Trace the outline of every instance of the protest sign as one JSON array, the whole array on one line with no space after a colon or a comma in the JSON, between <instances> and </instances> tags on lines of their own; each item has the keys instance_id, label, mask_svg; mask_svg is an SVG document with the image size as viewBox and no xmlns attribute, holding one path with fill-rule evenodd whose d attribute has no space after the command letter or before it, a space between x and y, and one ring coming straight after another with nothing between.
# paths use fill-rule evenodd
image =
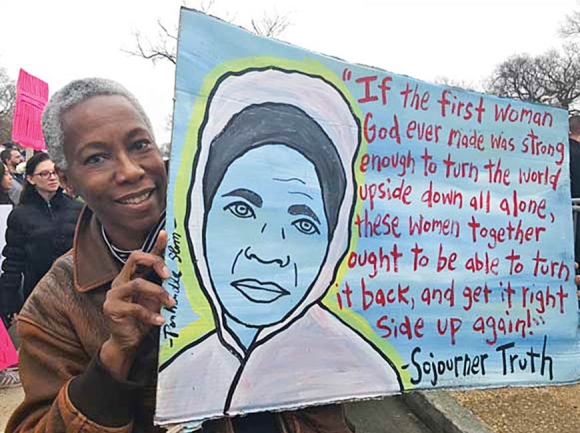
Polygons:
<instances>
[{"instance_id":1,"label":"protest sign","mask_svg":"<svg viewBox=\"0 0 580 433\"><path fill-rule=\"evenodd\" d=\"M9 367L15 366L18 362L18 357L17 352L7 331L2 321L0 319L0 371L5 369Z\"/></svg>"},{"instance_id":2,"label":"protest sign","mask_svg":"<svg viewBox=\"0 0 580 433\"><path fill-rule=\"evenodd\" d=\"M164 424L387 395L408 390L447 387L483 387L568 383L580 378L567 141L567 112L553 107L529 104L432 84L382 70L351 64L256 35L186 8L181 15L167 220L169 239L166 256L171 275L164 286L178 303L165 311L166 324L162 327L156 421Z\"/></svg>"},{"instance_id":3,"label":"protest sign","mask_svg":"<svg viewBox=\"0 0 580 433\"><path fill-rule=\"evenodd\" d=\"M16 96L12 132L12 140L23 147L35 150L42 150L46 149L42 132L41 122L42 112L48 100L49 93L48 84L38 78L33 76L22 69L20 69L16 87Z\"/></svg>"}]
</instances>

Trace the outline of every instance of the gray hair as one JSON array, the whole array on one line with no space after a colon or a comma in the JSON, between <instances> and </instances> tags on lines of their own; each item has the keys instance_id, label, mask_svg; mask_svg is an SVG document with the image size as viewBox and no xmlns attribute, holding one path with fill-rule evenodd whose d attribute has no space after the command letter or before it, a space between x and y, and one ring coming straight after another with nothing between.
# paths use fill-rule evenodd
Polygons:
<instances>
[{"instance_id":1,"label":"gray hair","mask_svg":"<svg viewBox=\"0 0 580 433\"><path fill-rule=\"evenodd\" d=\"M117 95L125 97L134 107L143 119L153 139L154 138L152 125L144 110L136 98L124 87L120 84L112 80L99 78L86 78L70 82L54 94L50 99L44 110L42 117L42 129L47 149L51 159L58 168L65 169L68 167L64 152L64 133L62 127L62 116L74 106L96 96Z\"/></svg>"}]
</instances>

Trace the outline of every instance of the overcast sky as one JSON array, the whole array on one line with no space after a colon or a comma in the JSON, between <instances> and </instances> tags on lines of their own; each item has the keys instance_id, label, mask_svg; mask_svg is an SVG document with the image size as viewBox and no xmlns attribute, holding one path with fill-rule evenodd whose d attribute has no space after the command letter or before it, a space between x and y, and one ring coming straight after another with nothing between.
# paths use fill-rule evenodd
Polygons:
<instances>
[{"instance_id":1,"label":"overcast sky","mask_svg":"<svg viewBox=\"0 0 580 433\"><path fill-rule=\"evenodd\" d=\"M491 73L494 66L512 54L525 52L537 54L562 43L557 36L558 27L568 13L580 7L576 0L471 0L361 0L353 1L307 0L215 0L211 13L247 26L252 17L261 17L266 12L287 15L291 24L281 36L283 40L314 51L339 57L347 61L369 65L428 81L444 76L458 81L479 82ZM134 44L133 32L137 30L152 39L157 37L157 18L170 28L175 28L182 2L177 0L0 0L0 63L15 80L20 67L48 82L52 93L72 79L90 76L102 76L120 81L140 99L154 124L158 141L167 141L170 135L165 126L172 109L174 66L167 62L152 63L123 53L122 48L131 49ZM194 7L200 3L188 2Z\"/></svg>"}]
</instances>

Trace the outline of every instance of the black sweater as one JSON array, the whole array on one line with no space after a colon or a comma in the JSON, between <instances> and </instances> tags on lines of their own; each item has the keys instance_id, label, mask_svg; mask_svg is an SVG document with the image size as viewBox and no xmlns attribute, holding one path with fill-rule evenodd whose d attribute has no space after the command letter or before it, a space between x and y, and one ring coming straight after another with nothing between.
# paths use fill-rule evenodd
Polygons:
<instances>
[{"instance_id":1,"label":"black sweater","mask_svg":"<svg viewBox=\"0 0 580 433\"><path fill-rule=\"evenodd\" d=\"M6 235L6 244L3 251L2 274L0 278L0 314L5 317L18 312L29 295L38 282L50 268L55 259L67 252L72 246L72 242L77 219L83 204L67 197L60 188L48 203L34 189L32 193L10 212L8 217Z\"/></svg>"}]
</instances>

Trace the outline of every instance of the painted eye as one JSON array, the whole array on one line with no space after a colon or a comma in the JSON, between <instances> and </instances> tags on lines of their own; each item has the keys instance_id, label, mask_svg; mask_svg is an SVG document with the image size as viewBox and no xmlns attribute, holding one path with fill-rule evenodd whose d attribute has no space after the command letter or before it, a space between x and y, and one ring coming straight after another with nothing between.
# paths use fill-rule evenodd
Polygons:
<instances>
[{"instance_id":1,"label":"painted eye","mask_svg":"<svg viewBox=\"0 0 580 433\"><path fill-rule=\"evenodd\" d=\"M311 221L307 219L301 219L292 223L296 228L298 230L303 233L307 235L317 234L321 234L317 226Z\"/></svg>"},{"instance_id":2,"label":"painted eye","mask_svg":"<svg viewBox=\"0 0 580 433\"><path fill-rule=\"evenodd\" d=\"M250 218L255 218L255 214L251 206L245 203L240 201L241 202L234 202L225 206L223 210L227 210L232 213L236 217L245 219Z\"/></svg>"}]
</instances>

